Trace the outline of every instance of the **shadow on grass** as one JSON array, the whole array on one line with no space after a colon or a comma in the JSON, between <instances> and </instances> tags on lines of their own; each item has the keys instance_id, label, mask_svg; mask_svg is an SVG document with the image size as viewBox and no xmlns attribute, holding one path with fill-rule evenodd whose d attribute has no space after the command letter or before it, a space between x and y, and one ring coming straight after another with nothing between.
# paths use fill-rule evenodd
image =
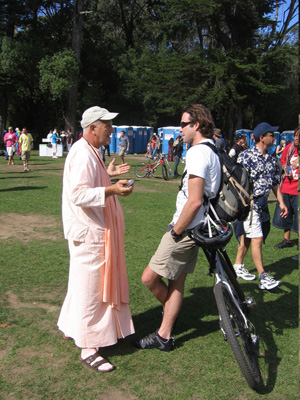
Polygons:
<instances>
[{"instance_id":1,"label":"shadow on grass","mask_svg":"<svg viewBox=\"0 0 300 400\"><path fill-rule=\"evenodd\" d=\"M5 189L0 190L0 192L6 192L15 191L19 191L36 190L40 190L48 188L48 186L25 186L21 187L17 187Z\"/></svg>"},{"instance_id":2,"label":"shadow on grass","mask_svg":"<svg viewBox=\"0 0 300 400\"><path fill-rule=\"evenodd\" d=\"M274 337L283 336L287 329L297 329L298 323L298 286L285 282L275 289L271 291L259 290L256 283L253 289L254 282L250 283L243 282L241 285L242 289L247 293L251 292L255 299L256 307L251 314L249 318L256 328L259 339L259 345L258 358L262 367L263 362L267 367L267 372L263 375L264 385L257 393L264 394L271 393L274 389L277 378L278 368L282 359L278 353L278 348ZM292 270L297 268L298 263L294 262L295 266L290 264L287 268L282 268L283 259L279 262L272 264L272 270L275 270L276 266L280 265L280 277L276 271L276 279L279 279ZM274 295L274 301L270 296ZM284 357L290 357L287 353ZM295 342L295 347L299 344Z\"/></svg>"},{"instance_id":3,"label":"shadow on grass","mask_svg":"<svg viewBox=\"0 0 300 400\"><path fill-rule=\"evenodd\" d=\"M192 296L184 298L183 306L180 312L174 333L176 337L176 348L181 347L186 342L194 338L207 335L219 329L219 321L212 287L198 288L191 290ZM131 336L119 341L117 345L102 349L104 356L108 356L130 354L140 350L133 346L133 341L155 331L160 326L162 317L162 307L159 306L133 316L133 320L136 332L135 334ZM216 317L211 321L202 321L201 318L208 315L212 315ZM190 332L185 334L188 330Z\"/></svg>"},{"instance_id":4,"label":"shadow on grass","mask_svg":"<svg viewBox=\"0 0 300 400\"><path fill-rule=\"evenodd\" d=\"M263 386L257 392L261 394L267 394L273 391L277 380L278 368L282 359L279 355L279 350L275 338L279 335L283 335L286 329L293 329L297 328L297 296L298 290L297 286L289 283L285 283L274 291L274 300L270 299L270 292L259 290L256 282L255 289L252 283L243 283L242 287L247 293L252 292L255 298L257 306L255 310L250 314L250 319L257 329L257 333L260 339L257 351L259 362L263 371ZM186 342L194 338L208 335L219 330L219 322L217 308L214 297L212 287L199 287L190 290L191 296L185 297L181 311L178 318L178 322L175 330L176 342L176 348L181 347ZM133 319L136 331L136 334L129 337L121 341L115 346L105 349L105 356L131 354L139 350L134 347L132 342L136 339L144 336L156 330L160 326L162 314L162 307L158 306L134 316ZM203 320L207 316L211 316L211 320ZM228 352L231 351L228 344Z\"/></svg>"}]
</instances>

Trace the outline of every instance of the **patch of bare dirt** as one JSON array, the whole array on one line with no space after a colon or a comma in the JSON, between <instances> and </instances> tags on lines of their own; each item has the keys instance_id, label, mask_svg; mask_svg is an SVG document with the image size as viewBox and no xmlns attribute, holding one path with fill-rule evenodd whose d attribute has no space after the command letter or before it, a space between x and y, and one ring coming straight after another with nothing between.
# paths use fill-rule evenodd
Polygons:
<instances>
[{"instance_id":1,"label":"patch of bare dirt","mask_svg":"<svg viewBox=\"0 0 300 400\"><path fill-rule=\"evenodd\" d=\"M34 214L26 215L22 215L14 213L9 213L11 214L0 215L0 225L5 226L5 229L0 230L0 240L13 239L23 242L27 242L33 240L51 240L58 241L63 240L62 226L61 221L53 217Z\"/></svg>"},{"instance_id":2,"label":"patch of bare dirt","mask_svg":"<svg viewBox=\"0 0 300 400\"><path fill-rule=\"evenodd\" d=\"M40 308L46 310L47 312L51 312L56 311L60 308L58 307L50 304L38 302L21 302L18 297L18 296L10 292L7 292L6 295L7 295L8 307L15 309L26 308Z\"/></svg>"},{"instance_id":3,"label":"patch of bare dirt","mask_svg":"<svg viewBox=\"0 0 300 400\"><path fill-rule=\"evenodd\" d=\"M138 398L130 394L122 392L121 390L115 389L111 389L108 394L104 394L97 400L138 400Z\"/></svg>"}]
</instances>

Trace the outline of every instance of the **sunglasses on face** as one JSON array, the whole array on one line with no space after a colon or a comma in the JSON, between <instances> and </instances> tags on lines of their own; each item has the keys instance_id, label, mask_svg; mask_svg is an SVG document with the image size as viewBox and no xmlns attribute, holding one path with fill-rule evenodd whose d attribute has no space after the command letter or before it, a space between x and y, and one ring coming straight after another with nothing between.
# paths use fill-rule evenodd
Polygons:
<instances>
[{"instance_id":1,"label":"sunglasses on face","mask_svg":"<svg viewBox=\"0 0 300 400\"><path fill-rule=\"evenodd\" d=\"M182 121L180 123L180 127L183 128L185 128L187 125L192 124L194 123L191 121L186 122Z\"/></svg>"},{"instance_id":2,"label":"sunglasses on face","mask_svg":"<svg viewBox=\"0 0 300 400\"><path fill-rule=\"evenodd\" d=\"M275 133L268 132L270 133L268 134L263 135L266 137L273 137L274 138L275 137Z\"/></svg>"}]
</instances>

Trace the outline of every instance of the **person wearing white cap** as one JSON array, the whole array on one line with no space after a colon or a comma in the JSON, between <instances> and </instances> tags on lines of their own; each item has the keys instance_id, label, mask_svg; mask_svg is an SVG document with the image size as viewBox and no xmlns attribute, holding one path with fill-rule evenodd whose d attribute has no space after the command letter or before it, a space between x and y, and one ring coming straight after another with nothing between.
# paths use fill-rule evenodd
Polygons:
<instances>
[{"instance_id":1,"label":"person wearing white cap","mask_svg":"<svg viewBox=\"0 0 300 400\"><path fill-rule=\"evenodd\" d=\"M106 170L100 155L99 147L110 144L110 136L113 130L112 121L118 114L112 113L105 109L96 106L88 109L83 113L81 123L83 130L83 137L72 146L66 160L64 171L62 212L64 233L69 245L70 265L68 289L58 321L58 327L62 332L65 338L73 339L75 343L81 350L81 360L85 365L99 372L106 372L114 370L114 366L100 355L99 349L116 343L119 338L123 338L134 333L134 329L129 306L129 296L124 246L124 217L117 196L129 196L132 192L133 186L126 186L130 182L126 179L120 180L112 186L110 177L127 173L130 168L126 163L115 167L115 159L111 162Z\"/></svg>"},{"instance_id":2,"label":"person wearing white cap","mask_svg":"<svg viewBox=\"0 0 300 400\"><path fill-rule=\"evenodd\" d=\"M240 153L237 162L243 165L249 174L253 187L253 208L244 222L238 221L235 225L235 233L239 241L238 249L234 267L237 277L246 280L253 280L257 277L248 271L243 263L244 258L251 244L251 251L253 262L259 275L259 289L271 290L280 285L280 281L277 281L264 270L262 254L262 245L266 238L270 230L270 216L267 202L271 189L277 198L279 204L281 217L286 218L288 214L288 210L284 202L280 187L280 175L278 166L275 157L268 154L267 149L273 145L275 137L274 133L280 127L274 127L264 121L255 127L253 133L255 144L252 148L246 150Z\"/></svg>"}]
</instances>

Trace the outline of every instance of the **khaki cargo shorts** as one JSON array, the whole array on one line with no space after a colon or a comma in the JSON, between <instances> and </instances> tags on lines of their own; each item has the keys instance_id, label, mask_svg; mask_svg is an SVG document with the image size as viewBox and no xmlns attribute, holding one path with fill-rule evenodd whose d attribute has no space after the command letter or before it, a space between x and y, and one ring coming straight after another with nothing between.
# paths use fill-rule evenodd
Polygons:
<instances>
[{"instance_id":1,"label":"khaki cargo shorts","mask_svg":"<svg viewBox=\"0 0 300 400\"><path fill-rule=\"evenodd\" d=\"M189 238L185 232L179 241L175 242L170 233L172 226L169 226L160 243L155 253L151 259L149 265L150 268L159 275L169 280L176 280L184 273L193 273L196 265L199 248L192 239Z\"/></svg>"}]
</instances>

